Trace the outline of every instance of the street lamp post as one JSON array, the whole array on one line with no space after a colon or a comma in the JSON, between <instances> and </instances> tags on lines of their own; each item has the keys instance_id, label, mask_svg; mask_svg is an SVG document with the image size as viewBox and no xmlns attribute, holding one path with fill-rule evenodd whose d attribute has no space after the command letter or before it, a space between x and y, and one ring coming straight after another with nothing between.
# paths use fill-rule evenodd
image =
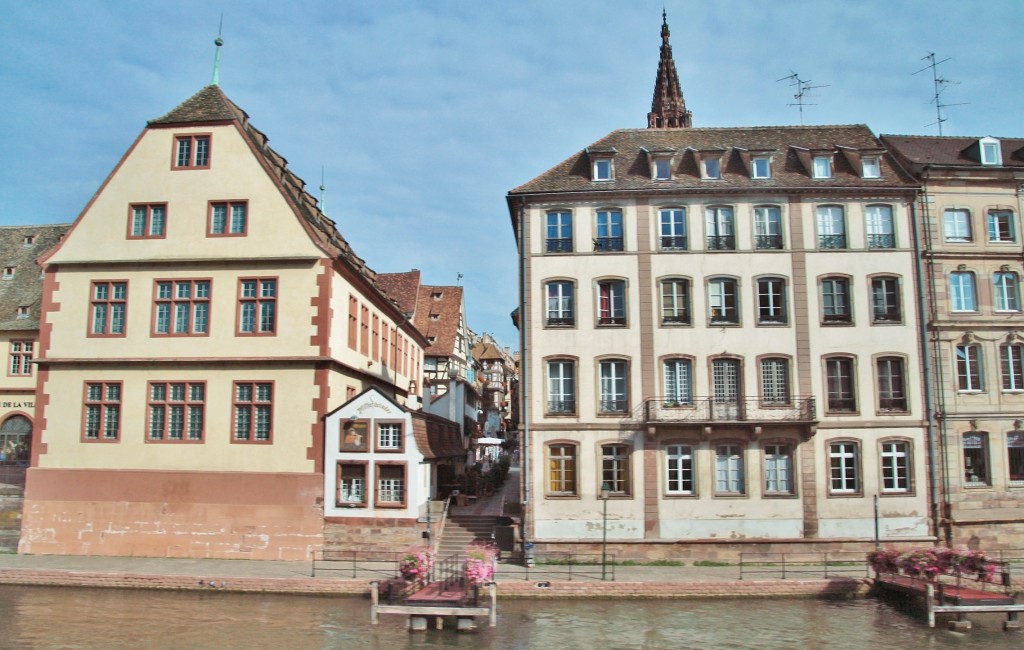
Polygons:
<instances>
[{"instance_id":1,"label":"street lamp post","mask_svg":"<svg viewBox=\"0 0 1024 650\"><path fill-rule=\"evenodd\" d=\"M607 510L610 491L610 487L607 482L603 482L601 488L599 497L603 502L602 544L602 558L601 562L602 572L602 582L606 579L607 540Z\"/></svg>"}]
</instances>

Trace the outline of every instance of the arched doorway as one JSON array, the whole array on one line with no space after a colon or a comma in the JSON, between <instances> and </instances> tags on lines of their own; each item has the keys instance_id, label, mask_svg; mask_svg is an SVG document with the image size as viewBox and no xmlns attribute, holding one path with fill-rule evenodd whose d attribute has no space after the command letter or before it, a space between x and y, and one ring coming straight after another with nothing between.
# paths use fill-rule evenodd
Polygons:
<instances>
[{"instance_id":1,"label":"arched doorway","mask_svg":"<svg viewBox=\"0 0 1024 650\"><path fill-rule=\"evenodd\" d=\"M25 481L25 473L30 461L31 455L32 423L28 418L22 415L14 415L9 417L0 424L0 486L16 486L23 489Z\"/></svg>"}]
</instances>

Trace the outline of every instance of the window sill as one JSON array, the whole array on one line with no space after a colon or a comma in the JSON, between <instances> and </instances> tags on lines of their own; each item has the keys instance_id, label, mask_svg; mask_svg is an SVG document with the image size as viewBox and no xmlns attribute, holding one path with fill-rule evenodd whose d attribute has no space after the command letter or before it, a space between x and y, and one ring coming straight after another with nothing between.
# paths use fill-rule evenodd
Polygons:
<instances>
[{"instance_id":1,"label":"window sill","mask_svg":"<svg viewBox=\"0 0 1024 650\"><path fill-rule=\"evenodd\" d=\"M860 415L860 412L857 410L852 410L848 411L825 411L825 416L840 417L855 417Z\"/></svg>"},{"instance_id":2,"label":"window sill","mask_svg":"<svg viewBox=\"0 0 1024 650\"><path fill-rule=\"evenodd\" d=\"M757 324L758 327L783 327L788 326L788 322L778 321L759 321Z\"/></svg>"},{"instance_id":3,"label":"window sill","mask_svg":"<svg viewBox=\"0 0 1024 650\"><path fill-rule=\"evenodd\" d=\"M553 494L549 493L544 495L546 499L557 500L581 500L581 497L577 494Z\"/></svg>"},{"instance_id":4,"label":"window sill","mask_svg":"<svg viewBox=\"0 0 1024 650\"><path fill-rule=\"evenodd\" d=\"M884 491L884 490L879 493L879 498L904 497L912 497L916 496L916 495L914 490L898 491Z\"/></svg>"},{"instance_id":5,"label":"window sill","mask_svg":"<svg viewBox=\"0 0 1024 650\"><path fill-rule=\"evenodd\" d=\"M663 493L662 498L671 500L678 499L695 499L700 496L696 493Z\"/></svg>"},{"instance_id":6,"label":"window sill","mask_svg":"<svg viewBox=\"0 0 1024 650\"><path fill-rule=\"evenodd\" d=\"M863 492L831 492L827 493L829 498L863 498Z\"/></svg>"},{"instance_id":7,"label":"window sill","mask_svg":"<svg viewBox=\"0 0 1024 650\"><path fill-rule=\"evenodd\" d=\"M794 499L798 498L798 495L794 493L770 492L765 492L762 496L769 499Z\"/></svg>"},{"instance_id":8,"label":"window sill","mask_svg":"<svg viewBox=\"0 0 1024 650\"><path fill-rule=\"evenodd\" d=\"M660 324L661 327L675 328L688 327L693 327L692 323L688 322L662 321Z\"/></svg>"},{"instance_id":9,"label":"window sill","mask_svg":"<svg viewBox=\"0 0 1024 650\"><path fill-rule=\"evenodd\" d=\"M713 496L714 498L733 499L747 498L749 496L744 493L718 493L716 492Z\"/></svg>"},{"instance_id":10,"label":"window sill","mask_svg":"<svg viewBox=\"0 0 1024 650\"><path fill-rule=\"evenodd\" d=\"M387 502L385 503L376 503L374 507L380 509L402 509L406 508L406 503L397 503Z\"/></svg>"}]
</instances>

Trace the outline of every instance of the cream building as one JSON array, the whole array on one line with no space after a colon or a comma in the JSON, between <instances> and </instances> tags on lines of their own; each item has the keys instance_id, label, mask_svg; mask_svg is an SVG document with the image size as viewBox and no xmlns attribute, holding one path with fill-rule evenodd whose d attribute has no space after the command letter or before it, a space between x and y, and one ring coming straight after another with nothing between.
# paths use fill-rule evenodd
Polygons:
<instances>
[{"instance_id":1,"label":"cream building","mask_svg":"<svg viewBox=\"0 0 1024 650\"><path fill-rule=\"evenodd\" d=\"M883 542L921 542L935 539L929 523L930 485L917 308L911 207L916 187L866 126L693 128L676 78L667 25L662 26L662 55L648 129L616 130L507 195L520 254L523 404L525 536L538 553L555 550L596 551L604 536L617 557L733 557L746 550L822 550L870 547L877 531Z\"/></svg>"},{"instance_id":2,"label":"cream building","mask_svg":"<svg viewBox=\"0 0 1024 650\"><path fill-rule=\"evenodd\" d=\"M44 259L43 317L37 355L38 379L32 461L28 477L20 551L26 553L173 556L304 560L324 542L324 502L336 492L324 486L324 415L372 386L402 402L420 383L424 338L374 283L375 274L359 259L263 135L217 85L210 85L162 117L149 122L73 224L64 241Z\"/></svg>"},{"instance_id":3,"label":"cream building","mask_svg":"<svg viewBox=\"0 0 1024 650\"><path fill-rule=\"evenodd\" d=\"M987 137L934 137L883 135L883 143L924 184L916 209L928 307L929 385L933 389L934 416L941 453L935 463L941 468L943 504L940 515L943 536L950 544L995 549L1016 549L1024 545L1024 324L1019 283L1024 266L1020 219L1024 181L1024 140Z\"/></svg>"}]
</instances>

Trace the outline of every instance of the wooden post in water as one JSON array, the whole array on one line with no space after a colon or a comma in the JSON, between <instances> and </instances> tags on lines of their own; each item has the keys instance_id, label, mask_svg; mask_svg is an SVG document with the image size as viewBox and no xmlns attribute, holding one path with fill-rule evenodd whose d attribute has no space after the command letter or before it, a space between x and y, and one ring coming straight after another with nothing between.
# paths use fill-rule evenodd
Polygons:
<instances>
[{"instance_id":1,"label":"wooden post in water","mask_svg":"<svg viewBox=\"0 0 1024 650\"><path fill-rule=\"evenodd\" d=\"M377 609L379 602L379 581L370 581L371 599L371 624L378 625L378 616Z\"/></svg>"},{"instance_id":2,"label":"wooden post in water","mask_svg":"<svg viewBox=\"0 0 1024 650\"><path fill-rule=\"evenodd\" d=\"M489 625L491 627L496 627L497 622L496 603L496 585L493 581L488 584L490 600Z\"/></svg>"},{"instance_id":3,"label":"wooden post in water","mask_svg":"<svg viewBox=\"0 0 1024 650\"><path fill-rule=\"evenodd\" d=\"M935 628L935 613L933 608L935 595L934 592L935 587L930 581L926 585L925 601L926 607L928 624L929 628Z\"/></svg>"}]
</instances>

